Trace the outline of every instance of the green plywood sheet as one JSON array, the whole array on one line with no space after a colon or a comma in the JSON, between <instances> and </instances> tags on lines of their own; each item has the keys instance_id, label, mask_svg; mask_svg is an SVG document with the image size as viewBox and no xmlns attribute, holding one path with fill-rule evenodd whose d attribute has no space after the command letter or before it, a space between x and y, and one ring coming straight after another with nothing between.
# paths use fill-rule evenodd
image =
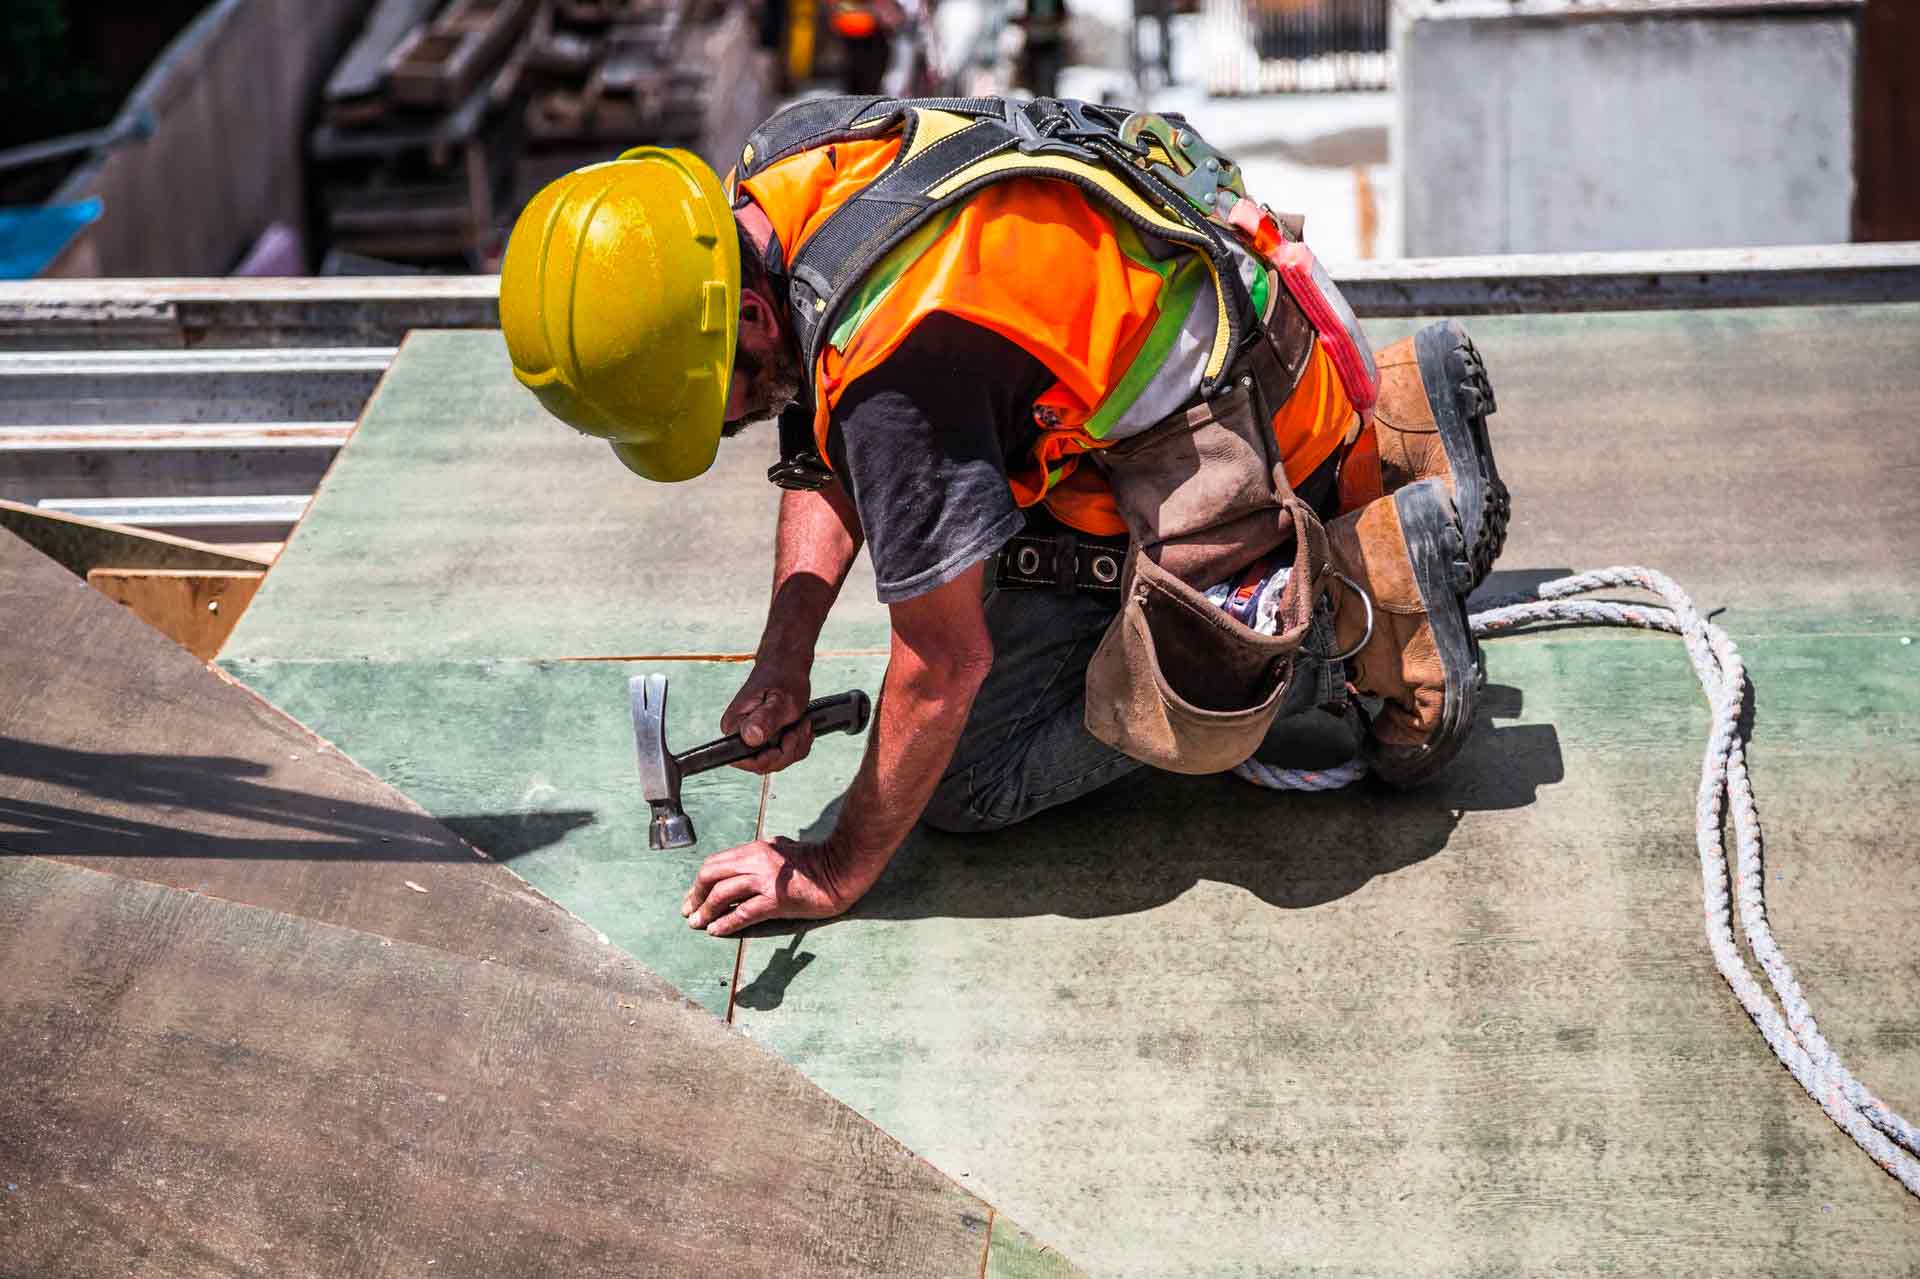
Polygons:
<instances>
[{"instance_id":1,"label":"green plywood sheet","mask_svg":"<svg viewBox=\"0 0 1920 1279\"><path fill-rule=\"evenodd\" d=\"M751 652L759 636L771 574L768 552L778 496L763 474L778 452L770 424L727 442L713 471L684 485L652 485L624 469L602 442L577 435L551 417L515 382L498 332L424 332L409 337L223 656L288 658L559 657ZM863 562L824 641L830 649L884 644L884 618Z\"/></svg>"},{"instance_id":2,"label":"green plywood sheet","mask_svg":"<svg viewBox=\"0 0 1920 1279\"><path fill-rule=\"evenodd\" d=\"M1005 1219L997 1216L992 1223L988 1256L983 1279L1083 1279L1082 1273L1060 1254Z\"/></svg>"},{"instance_id":3,"label":"green plywood sheet","mask_svg":"<svg viewBox=\"0 0 1920 1279\"><path fill-rule=\"evenodd\" d=\"M1488 362L1500 409L1492 422L1503 474L1513 487L1514 521L1502 569L1547 570L1644 563L1669 573L1740 635L1828 629L1836 613L1852 622L1912 624L1920 609L1920 486L1898 479L1920 465L1920 434L1907 429L1920 395L1920 305L1738 311L1490 317L1466 322ZM1384 338L1413 330L1413 321L1371 326Z\"/></svg>"},{"instance_id":4,"label":"green plywood sheet","mask_svg":"<svg viewBox=\"0 0 1920 1279\"><path fill-rule=\"evenodd\" d=\"M689 779L682 796L702 840L698 848L659 853L647 849L648 807L640 793L626 679L631 675L664 668L671 675L669 744L680 750L706 739L747 668L740 664L677 662L656 667L617 663L237 661L228 664L233 676L328 739L350 758L408 796L716 1014L724 1013L734 969L736 945L689 930L676 909L703 855L754 836L761 779L729 768Z\"/></svg>"},{"instance_id":5,"label":"green plywood sheet","mask_svg":"<svg viewBox=\"0 0 1920 1279\"><path fill-rule=\"evenodd\" d=\"M1745 630L1818 628L1827 613L1912 619L1920 578L1912 531L1920 522L1920 485L1887 482L1920 464L1920 435L1902 428L1920 391L1920 307L1905 306L1483 318L1470 324L1489 360L1502 411L1494 420L1517 515L1504 565L1532 570L1644 561L1670 572ZM751 651L764 613L775 492L762 476L775 444L766 427L724 444L715 470L688 485L652 486L625 472L602 445L567 432L513 381L498 334L442 331L411 336L225 653L234 657L559 657ZM885 622L863 557L822 642L827 650L883 646ZM1375 325L1383 340L1410 326Z\"/></svg>"},{"instance_id":6,"label":"green plywood sheet","mask_svg":"<svg viewBox=\"0 0 1920 1279\"><path fill-rule=\"evenodd\" d=\"M748 941L735 1024L1095 1273L1142 1276L1267 1274L1716 1273L1752 1262L1771 1273L1886 1273L1920 1255L1920 1220L1906 1194L1838 1132L1779 1067L1712 967L1701 924L1691 808L1708 717L1676 640L1573 634L1493 643L1488 719L1456 767L1431 792L1274 796L1227 778L1144 777L995 836L917 835L852 918ZM1920 863L1902 829L1902 798L1920 785L1920 651L1891 634L1744 641L1758 695L1753 771L1770 843L1768 894L1776 931L1827 1030L1857 1071L1909 1114L1920 1107ZM854 761L850 743L815 748L832 766L774 779L768 831L820 830ZM839 668L817 677L835 685L875 674Z\"/></svg>"}]
</instances>

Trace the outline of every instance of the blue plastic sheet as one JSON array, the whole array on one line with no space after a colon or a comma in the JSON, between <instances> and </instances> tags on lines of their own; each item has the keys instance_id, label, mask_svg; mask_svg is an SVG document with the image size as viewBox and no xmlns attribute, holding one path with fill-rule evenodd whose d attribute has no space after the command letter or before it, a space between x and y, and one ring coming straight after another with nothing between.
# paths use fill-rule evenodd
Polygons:
<instances>
[{"instance_id":1,"label":"blue plastic sheet","mask_svg":"<svg viewBox=\"0 0 1920 1279\"><path fill-rule=\"evenodd\" d=\"M0 279L29 279L35 277L50 264L77 234L101 215L104 203L96 197L70 204L0 208Z\"/></svg>"}]
</instances>

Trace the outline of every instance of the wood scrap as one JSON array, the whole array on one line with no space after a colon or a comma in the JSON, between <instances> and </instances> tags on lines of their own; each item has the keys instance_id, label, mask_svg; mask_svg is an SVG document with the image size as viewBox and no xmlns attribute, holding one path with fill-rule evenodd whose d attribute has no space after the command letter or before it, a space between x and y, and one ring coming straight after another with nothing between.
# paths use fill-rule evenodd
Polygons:
<instances>
[{"instance_id":1,"label":"wood scrap","mask_svg":"<svg viewBox=\"0 0 1920 1279\"><path fill-rule=\"evenodd\" d=\"M429 20L443 0L378 0L361 31L331 73L322 94L328 121L344 128L363 127L385 116L386 62L394 50L409 33Z\"/></svg>"},{"instance_id":2,"label":"wood scrap","mask_svg":"<svg viewBox=\"0 0 1920 1279\"><path fill-rule=\"evenodd\" d=\"M87 573L87 584L132 610L141 619L203 660L211 660L218 652L263 581L264 571L229 572L221 571L94 568Z\"/></svg>"},{"instance_id":3,"label":"wood scrap","mask_svg":"<svg viewBox=\"0 0 1920 1279\"><path fill-rule=\"evenodd\" d=\"M432 23L413 29L394 49L386 61L388 92L395 102L406 106L449 109L463 100L483 76L495 68L533 16L533 0L457 0Z\"/></svg>"}]
</instances>

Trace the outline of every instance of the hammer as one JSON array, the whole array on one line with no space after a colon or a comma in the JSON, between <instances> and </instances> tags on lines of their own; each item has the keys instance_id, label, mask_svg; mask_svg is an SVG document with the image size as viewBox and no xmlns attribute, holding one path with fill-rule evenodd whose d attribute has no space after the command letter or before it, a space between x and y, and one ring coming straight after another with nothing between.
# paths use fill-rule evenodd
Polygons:
<instances>
[{"instance_id":1,"label":"hammer","mask_svg":"<svg viewBox=\"0 0 1920 1279\"><path fill-rule=\"evenodd\" d=\"M676 755L666 745L665 714L668 678L659 674L630 677L629 688L643 794L652 807L648 846L654 850L689 847L698 839L692 822L680 805L680 789L684 778L754 756L766 747L748 746L737 732ZM817 734L841 731L856 735L866 729L870 716L870 700L865 692L857 689L810 702L804 714Z\"/></svg>"}]
</instances>

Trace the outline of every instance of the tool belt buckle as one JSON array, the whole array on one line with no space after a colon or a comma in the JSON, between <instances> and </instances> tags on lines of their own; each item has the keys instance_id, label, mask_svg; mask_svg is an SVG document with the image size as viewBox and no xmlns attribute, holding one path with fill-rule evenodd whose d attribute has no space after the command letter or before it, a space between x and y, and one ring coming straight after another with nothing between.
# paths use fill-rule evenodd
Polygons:
<instances>
[{"instance_id":1,"label":"tool belt buckle","mask_svg":"<svg viewBox=\"0 0 1920 1279\"><path fill-rule=\"evenodd\" d=\"M1137 111L1123 121L1119 130L1120 141L1141 156L1137 163L1178 190L1197 210L1210 217L1219 216L1224 191L1244 201L1247 195L1239 166L1205 141L1184 119ZM1170 162L1165 164L1148 158L1156 147Z\"/></svg>"}]
</instances>

